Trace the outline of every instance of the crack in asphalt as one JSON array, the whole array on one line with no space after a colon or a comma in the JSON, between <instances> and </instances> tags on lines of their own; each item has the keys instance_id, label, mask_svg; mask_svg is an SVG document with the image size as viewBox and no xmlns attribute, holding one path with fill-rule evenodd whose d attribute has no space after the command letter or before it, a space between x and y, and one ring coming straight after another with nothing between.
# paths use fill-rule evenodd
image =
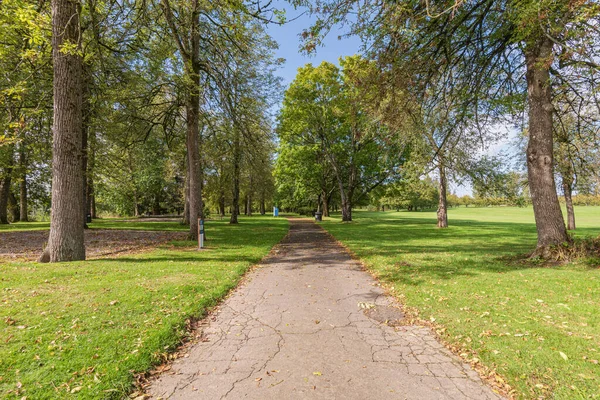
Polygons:
<instances>
[{"instance_id":1,"label":"crack in asphalt","mask_svg":"<svg viewBox=\"0 0 600 400\"><path fill-rule=\"evenodd\" d=\"M483 383L477 373L454 356L438 342L429 328L416 326L392 326L376 321L367 310L382 308L379 319L395 312L398 305L344 249L319 226L307 220L291 220L290 232L259 268L250 273L245 283L223 302L199 327L203 339L190 348L187 357L175 361L170 371L159 376L150 387L149 393L155 398L190 399L277 399L336 398L353 399L374 398L438 399L498 399L502 398ZM398 309L398 319L403 317Z\"/></svg>"}]
</instances>

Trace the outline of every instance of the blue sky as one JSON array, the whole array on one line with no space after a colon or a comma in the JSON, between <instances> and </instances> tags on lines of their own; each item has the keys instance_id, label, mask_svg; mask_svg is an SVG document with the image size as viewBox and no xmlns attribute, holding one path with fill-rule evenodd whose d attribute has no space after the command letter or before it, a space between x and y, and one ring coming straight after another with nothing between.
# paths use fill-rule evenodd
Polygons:
<instances>
[{"instance_id":1,"label":"blue sky","mask_svg":"<svg viewBox=\"0 0 600 400\"><path fill-rule=\"evenodd\" d=\"M292 82L296 75L298 68L310 63L317 65L323 61L327 61L337 64L340 57L352 55L360 53L360 40L355 37L343 38L339 41L338 37L347 32L343 28L337 27L328 34L322 47L318 47L315 54L307 55L299 52L300 40L299 34L305 29L309 27L314 20L308 13L302 14L304 10L300 9L296 10L286 1L278 0L273 3L276 8L286 10L286 17L289 22L283 25L270 24L267 28L268 33L279 43L279 48L276 52L276 57L286 59L285 63L278 73L284 81L286 87ZM467 182L461 185L451 182L449 189L458 195L472 194L471 185ZM506 144L504 141L490 148L486 153L493 154L505 149Z\"/></svg>"},{"instance_id":2,"label":"blue sky","mask_svg":"<svg viewBox=\"0 0 600 400\"><path fill-rule=\"evenodd\" d=\"M276 57L283 58L287 61L279 72L279 75L283 77L285 86L289 85L296 75L297 69L307 63L311 63L317 65L324 61L328 61L337 64L338 59L343 56L353 55L359 53L360 43L359 39L354 37L338 40L338 36L344 33L344 30L337 29L331 31L325 40L324 46L317 48L316 53L311 56L299 53L300 39L299 34L306 28L308 28L314 20L307 14L301 15L304 10L302 9L295 10L288 2L279 0L275 2L274 6L279 9L286 9L286 17L289 22L283 25L270 24L267 28L268 33L279 43L279 48L276 52Z\"/></svg>"}]
</instances>

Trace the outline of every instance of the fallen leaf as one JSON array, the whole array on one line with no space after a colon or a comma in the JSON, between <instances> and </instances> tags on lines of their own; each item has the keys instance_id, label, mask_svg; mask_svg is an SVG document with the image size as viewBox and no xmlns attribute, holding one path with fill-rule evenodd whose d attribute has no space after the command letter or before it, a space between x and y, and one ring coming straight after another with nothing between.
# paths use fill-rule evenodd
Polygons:
<instances>
[{"instance_id":1,"label":"fallen leaf","mask_svg":"<svg viewBox=\"0 0 600 400\"><path fill-rule=\"evenodd\" d=\"M320 371L316 371L312 373L314 374L312 375L318 376L322 376L322 373Z\"/></svg>"},{"instance_id":2,"label":"fallen leaf","mask_svg":"<svg viewBox=\"0 0 600 400\"><path fill-rule=\"evenodd\" d=\"M568 360L568 356L564 353L560 351L559 352L560 356L566 361Z\"/></svg>"}]
</instances>

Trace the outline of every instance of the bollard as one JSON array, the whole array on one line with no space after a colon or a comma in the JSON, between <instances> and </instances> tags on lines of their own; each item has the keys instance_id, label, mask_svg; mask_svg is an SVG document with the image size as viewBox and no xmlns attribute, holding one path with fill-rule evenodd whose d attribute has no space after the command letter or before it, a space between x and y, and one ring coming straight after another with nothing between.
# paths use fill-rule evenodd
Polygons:
<instances>
[{"instance_id":1,"label":"bollard","mask_svg":"<svg viewBox=\"0 0 600 400\"><path fill-rule=\"evenodd\" d=\"M204 223L203 219L198 218L198 248L201 249L204 247Z\"/></svg>"}]
</instances>

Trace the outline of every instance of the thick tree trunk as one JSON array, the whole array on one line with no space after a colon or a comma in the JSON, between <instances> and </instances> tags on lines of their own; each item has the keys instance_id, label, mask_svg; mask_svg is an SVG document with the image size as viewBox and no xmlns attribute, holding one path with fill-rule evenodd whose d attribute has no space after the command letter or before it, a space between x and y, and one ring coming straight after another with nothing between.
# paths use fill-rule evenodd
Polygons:
<instances>
[{"instance_id":1,"label":"thick tree trunk","mask_svg":"<svg viewBox=\"0 0 600 400\"><path fill-rule=\"evenodd\" d=\"M340 182L341 211L342 213L342 221L347 222L353 221L352 220L352 212L351 195L347 194L343 187L343 186Z\"/></svg>"},{"instance_id":2,"label":"thick tree trunk","mask_svg":"<svg viewBox=\"0 0 600 400\"><path fill-rule=\"evenodd\" d=\"M438 165L439 179L439 194L437 214L437 228L448 228L447 211L447 181L445 168L442 162Z\"/></svg>"},{"instance_id":3,"label":"thick tree trunk","mask_svg":"<svg viewBox=\"0 0 600 400\"><path fill-rule=\"evenodd\" d=\"M19 212L20 210L19 220L22 222L28 222L28 203L27 180L27 166L25 150L22 144L19 153L19 166L21 175L19 181Z\"/></svg>"},{"instance_id":4,"label":"thick tree trunk","mask_svg":"<svg viewBox=\"0 0 600 400\"><path fill-rule=\"evenodd\" d=\"M230 220L230 224L238 224L239 207L240 187L240 170L241 156L240 141L239 132L236 131L234 136L233 149L233 164L234 169L233 174L232 205L232 211Z\"/></svg>"},{"instance_id":5,"label":"thick tree trunk","mask_svg":"<svg viewBox=\"0 0 600 400\"><path fill-rule=\"evenodd\" d=\"M572 183L567 181L563 181L563 188L566 205L567 213L567 230L575 230L576 228L575 217L572 196Z\"/></svg>"},{"instance_id":6,"label":"thick tree trunk","mask_svg":"<svg viewBox=\"0 0 600 400\"><path fill-rule=\"evenodd\" d=\"M65 43L79 43L80 39L79 19L80 11L80 4L71 0L52 0L52 33L54 76L53 86L54 96L52 186L51 227L47 246L39 261L59 262L85 259L84 232L81 216L83 215L82 138L82 58L79 54L63 53L62 48Z\"/></svg>"},{"instance_id":7,"label":"thick tree trunk","mask_svg":"<svg viewBox=\"0 0 600 400\"><path fill-rule=\"evenodd\" d=\"M353 221L352 220L352 208L348 201L344 201L346 202L342 202L341 208L342 216L342 221L347 222Z\"/></svg>"},{"instance_id":8,"label":"thick tree trunk","mask_svg":"<svg viewBox=\"0 0 600 400\"><path fill-rule=\"evenodd\" d=\"M551 93L549 70L547 66L551 56L553 43L548 39L544 39L525 53L527 67L526 76L528 88L529 120L529 140L527 151L528 178L538 235L537 248L536 253L542 252L547 246L559 244L569 240L565 226L557 194L553 170L553 109Z\"/></svg>"}]
</instances>

